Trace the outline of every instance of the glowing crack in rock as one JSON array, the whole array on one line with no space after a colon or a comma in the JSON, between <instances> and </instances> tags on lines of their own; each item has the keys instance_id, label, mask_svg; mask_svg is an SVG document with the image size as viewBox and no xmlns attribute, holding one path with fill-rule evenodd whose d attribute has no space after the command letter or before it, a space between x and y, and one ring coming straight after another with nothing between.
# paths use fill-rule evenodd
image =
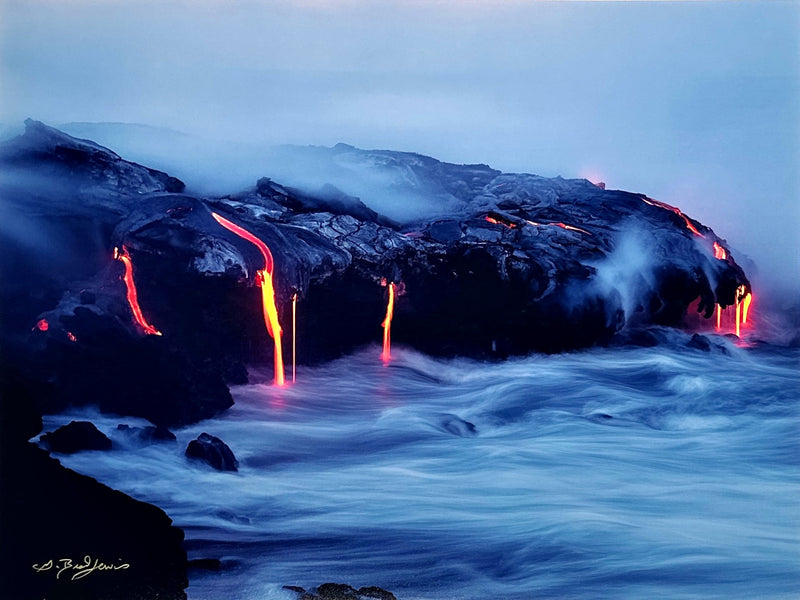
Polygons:
<instances>
[{"instance_id":1,"label":"glowing crack in rock","mask_svg":"<svg viewBox=\"0 0 800 600\"><path fill-rule=\"evenodd\" d=\"M265 323L268 332L274 342L274 383L278 386L285 385L281 338L282 332L279 322L273 282L274 261L270 250L264 242L245 229L237 225L216 213L212 212L212 216L221 226L256 246L262 254L265 264L264 269L257 271L255 280L262 292L262 306Z\"/></svg>"},{"instance_id":2,"label":"glowing crack in rock","mask_svg":"<svg viewBox=\"0 0 800 600\"><path fill-rule=\"evenodd\" d=\"M649 205L658 207L663 209L668 210L681 217L685 223L688 230L692 232L695 235L701 237L705 237L702 233L701 234L680 209L660 201L648 198L642 198L643 201Z\"/></svg>"},{"instance_id":3,"label":"glowing crack in rock","mask_svg":"<svg viewBox=\"0 0 800 600\"><path fill-rule=\"evenodd\" d=\"M518 227L515 223L499 217L495 217L490 215L486 215L485 220L490 223L502 225L508 228L512 229Z\"/></svg>"},{"instance_id":4,"label":"glowing crack in rock","mask_svg":"<svg viewBox=\"0 0 800 600\"><path fill-rule=\"evenodd\" d=\"M545 226L555 226L566 230L579 232L588 235L593 235L589 231L570 225L561 222L541 223L525 219L525 222L530 225L538 227ZM490 214L485 217L486 222L494 224L502 225L510 229L518 228L518 224L508 219L496 214Z\"/></svg>"},{"instance_id":5,"label":"glowing crack in rock","mask_svg":"<svg viewBox=\"0 0 800 600\"><path fill-rule=\"evenodd\" d=\"M392 282L388 284L388 298L386 314L382 326L384 330L383 337L383 348L381 356L381 360L385 363L389 362L391 358L391 326L393 315L395 294L396 288L395 284ZM385 279L382 283L385 285Z\"/></svg>"},{"instance_id":6,"label":"glowing crack in rock","mask_svg":"<svg viewBox=\"0 0 800 600\"><path fill-rule=\"evenodd\" d=\"M724 260L727 258L727 254L725 250L718 242L714 242L713 245L715 259Z\"/></svg>"},{"instance_id":7,"label":"glowing crack in rock","mask_svg":"<svg viewBox=\"0 0 800 600\"><path fill-rule=\"evenodd\" d=\"M118 248L114 248L114 258L122 262L125 269L123 278L127 291L127 300L136 321L146 334L160 336L163 334L146 321L139 304L137 289L135 284L133 272L133 266L131 258L126 247L123 244L121 252Z\"/></svg>"}]
</instances>

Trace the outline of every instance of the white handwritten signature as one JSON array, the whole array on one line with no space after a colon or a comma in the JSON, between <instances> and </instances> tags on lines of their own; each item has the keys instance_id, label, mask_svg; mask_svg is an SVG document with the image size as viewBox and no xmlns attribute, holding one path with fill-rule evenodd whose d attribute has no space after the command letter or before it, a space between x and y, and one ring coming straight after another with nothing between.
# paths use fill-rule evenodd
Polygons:
<instances>
[{"instance_id":1,"label":"white handwritten signature","mask_svg":"<svg viewBox=\"0 0 800 600\"><path fill-rule=\"evenodd\" d=\"M51 559L41 564L33 564L32 569L38 573L53 571L56 573L56 579L60 579L65 572L72 572L71 576L69 580L75 581L83 578L95 572L124 570L130 568L130 564L122 562L121 560L117 563L107 563L95 558L94 559L89 555L85 555L82 562L76 562L69 558L63 558L56 560Z\"/></svg>"}]
</instances>

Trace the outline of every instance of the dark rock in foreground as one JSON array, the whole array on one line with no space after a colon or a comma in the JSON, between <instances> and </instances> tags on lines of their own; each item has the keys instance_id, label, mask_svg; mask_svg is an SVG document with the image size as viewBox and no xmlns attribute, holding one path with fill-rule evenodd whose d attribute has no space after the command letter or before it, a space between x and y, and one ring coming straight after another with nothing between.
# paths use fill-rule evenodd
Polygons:
<instances>
[{"instance_id":1,"label":"dark rock in foreground","mask_svg":"<svg viewBox=\"0 0 800 600\"><path fill-rule=\"evenodd\" d=\"M199 437L188 444L185 454L188 458L201 460L207 463L217 470L228 471L238 471L238 462L230 448L221 439L202 432Z\"/></svg>"},{"instance_id":2,"label":"dark rock in foreground","mask_svg":"<svg viewBox=\"0 0 800 600\"><path fill-rule=\"evenodd\" d=\"M24 440L39 433L41 422L36 426L37 417L20 418L22 414L34 415L33 403L26 389L28 383L17 373L5 371L0 374L2 386L0 445L0 478L3 487L0 502L0 597L16 600L123 600L186 600L186 554L182 547L183 534L160 509L136 500L65 468L43 450Z\"/></svg>"},{"instance_id":3,"label":"dark rock in foreground","mask_svg":"<svg viewBox=\"0 0 800 600\"><path fill-rule=\"evenodd\" d=\"M325 583L318 586L315 591L310 592L299 586L282 586L287 590L292 591L298 594L298 600L365 600L369 599L388 600L397 600L396 596L390 592L376 586L363 587L356 589L347 584L335 583Z\"/></svg>"},{"instance_id":4,"label":"dark rock in foreground","mask_svg":"<svg viewBox=\"0 0 800 600\"><path fill-rule=\"evenodd\" d=\"M67 454L87 450L107 450L112 448L112 441L95 427L92 423L84 421L73 421L68 424L42 436L41 440L50 451Z\"/></svg>"}]
</instances>

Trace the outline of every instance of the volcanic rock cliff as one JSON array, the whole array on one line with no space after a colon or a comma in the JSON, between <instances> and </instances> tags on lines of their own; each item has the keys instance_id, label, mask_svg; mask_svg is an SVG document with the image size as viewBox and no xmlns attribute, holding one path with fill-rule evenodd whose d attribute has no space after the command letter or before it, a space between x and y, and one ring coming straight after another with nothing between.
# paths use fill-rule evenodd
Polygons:
<instances>
[{"instance_id":1,"label":"volcanic rock cliff","mask_svg":"<svg viewBox=\"0 0 800 600\"><path fill-rule=\"evenodd\" d=\"M27 370L46 377L55 391L41 408L54 411L70 404L95 403L105 410L145 417L158 424L184 423L213 415L232 403L225 383L245 380L244 363L270 363L273 345L264 328L260 284L265 261L257 246L220 225L213 212L264 242L274 258L273 280L278 319L285 333L296 335L299 362L319 362L380 339L389 286L397 283L392 340L434 354L497 357L534 351L554 352L607 343L618 332L651 324L681 326L691 302L708 318L716 305L729 306L749 292L750 284L723 241L710 229L674 208L639 194L602 189L587 181L502 173L484 165L453 165L415 154L361 150L343 145L313 151L338 163L381 174L394 195L415 194L439 203L426 218L399 223L380 215L344 190L329 186L319 193L304 192L263 177L253 188L222 197L202 197L186 192L183 183L163 173L124 160L92 142L79 140L30 120L25 134L0 146L0 191L5 209L3 277L2 328ZM142 315L136 318L124 279L130 267ZM296 332L290 331L293 307L298 315Z\"/></svg>"}]
</instances>

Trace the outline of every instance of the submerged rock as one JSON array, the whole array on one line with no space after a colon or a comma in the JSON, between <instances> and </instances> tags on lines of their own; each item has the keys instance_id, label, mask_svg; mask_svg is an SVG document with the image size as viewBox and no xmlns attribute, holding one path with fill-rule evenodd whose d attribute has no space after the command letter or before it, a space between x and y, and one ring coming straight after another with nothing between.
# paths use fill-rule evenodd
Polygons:
<instances>
[{"instance_id":1,"label":"submerged rock","mask_svg":"<svg viewBox=\"0 0 800 600\"><path fill-rule=\"evenodd\" d=\"M191 441L187 447L185 454L188 458L201 460L207 463L217 470L230 471L238 471L238 462L230 448L221 439L202 432L197 439Z\"/></svg>"},{"instance_id":2,"label":"submerged rock","mask_svg":"<svg viewBox=\"0 0 800 600\"><path fill-rule=\"evenodd\" d=\"M282 588L298 594L298 600L365 600L369 599L390 600L397 600L396 596L392 593L379 587L375 586L362 587L357 589L347 584L335 583L325 583L320 585L312 592L306 591L303 587L286 585Z\"/></svg>"},{"instance_id":3,"label":"submerged rock","mask_svg":"<svg viewBox=\"0 0 800 600\"><path fill-rule=\"evenodd\" d=\"M41 436L42 443L53 452L69 454L85 450L107 450L112 448L112 442L108 437L97 429L94 424L84 421L73 421L54 431Z\"/></svg>"}]
</instances>

